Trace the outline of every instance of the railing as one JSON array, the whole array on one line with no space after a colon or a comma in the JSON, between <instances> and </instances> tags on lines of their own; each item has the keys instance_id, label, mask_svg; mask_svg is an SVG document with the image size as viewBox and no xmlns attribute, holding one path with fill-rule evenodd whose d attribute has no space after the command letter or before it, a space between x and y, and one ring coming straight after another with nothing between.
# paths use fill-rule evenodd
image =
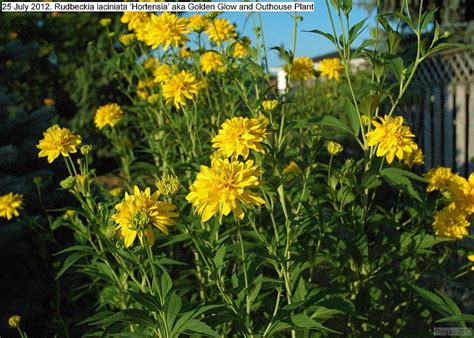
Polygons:
<instances>
[{"instance_id":1,"label":"railing","mask_svg":"<svg viewBox=\"0 0 474 338\"><path fill-rule=\"evenodd\" d=\"M425 169L442 165L451 167L461 174L466 175L474 170L474 51L455 50L438 55L427 60L420 67L415 77L408 96L402 107L403 113L411 125L418 138L417 141L422 148L425 156Z\"/></svg>"}]
</instances>

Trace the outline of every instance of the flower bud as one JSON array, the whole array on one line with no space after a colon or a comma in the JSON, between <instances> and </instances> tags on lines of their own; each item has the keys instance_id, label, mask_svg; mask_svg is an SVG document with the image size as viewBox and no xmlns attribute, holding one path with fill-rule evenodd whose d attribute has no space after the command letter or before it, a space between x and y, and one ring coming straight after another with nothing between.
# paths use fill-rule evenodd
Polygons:
<instances>
[{"instance_id":1,"label":"flower bud","mask_svg":"<svg viewBox=\"0 0 474 338\"><path fill-rule=\"evenodd\" d=\"M21 317L18 315L12 315L8 320L8 324L10 328L18 328L20 327Z\"/></svg>"}]
</instances>

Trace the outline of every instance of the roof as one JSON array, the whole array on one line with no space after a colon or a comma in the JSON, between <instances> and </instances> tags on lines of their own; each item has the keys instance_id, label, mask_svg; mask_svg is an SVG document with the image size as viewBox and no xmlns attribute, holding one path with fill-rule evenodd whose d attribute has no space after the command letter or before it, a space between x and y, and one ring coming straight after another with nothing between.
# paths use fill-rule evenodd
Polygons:
<instances>
[{"instance_id":1,"label":"roof","mask_svg":"<svg viewBox=\"0 0 474 338\"><path fill-rule=\"evenodd\" d=\"M314 62L318 62L324 59L333 58L338 58L340 57L339 52L335 51L330 53L329 53L317 56L318 57L313 57L312 60ZM357 50L355 49L351 49L351 54L355 52Z\"/></svg>"}]
</instances>

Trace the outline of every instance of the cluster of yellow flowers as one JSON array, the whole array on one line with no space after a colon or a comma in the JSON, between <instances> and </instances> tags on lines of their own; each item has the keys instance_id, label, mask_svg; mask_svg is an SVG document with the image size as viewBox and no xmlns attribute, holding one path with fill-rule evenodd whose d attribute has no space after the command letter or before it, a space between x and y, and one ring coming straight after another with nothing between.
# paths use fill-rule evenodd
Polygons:
<instances>
[{"instance_id":1,"label":"cluster of yellow flowers","mask_svg":"<svg viewBox=\"0 0 474 338\"><path fill-rule=\"evenodd\" d=\"M259 186L261 173L259 167L251 160L247 160L251 149L264 154L263 142L267 134L266 130L269 120L261 118L234 117L223 122L218 134L212 141L216 152L212 157L210 167L202 165L196 179L190 188L190 192L186 198L195 207L195 211L201 216L201 221L205 222L219 213L219 221L222 222L222 218L231 212L241 220L245 216L241 205L261 205L266 202L256 193L250 190Z\"/></svg>"},{"instance_id":2,"label":"cluster of yellow flowers","mask_svg":"<svg viewBox=\"0 0 474 338\"><path fill-rule=\"evenodd\" d=\"M233 58L241 58L246 56L249 43L248 37L237 40L237 34L234 26L228 20L220 18L211 18L201 15L194 15L188 18L184 18L168 12L158 15L138 12L124 12L120 22L127 24L129 29L133 33L122 35L119 39L123 46L128 46L135 38L152 48L162 47L164 51L170 47L179 48L179 56L183 58L192 57L192 49L185 44L190 40L188 35L193 32L207 34L211 42L216 45L220 45L224 42L232 42ZM157 102L160 96L153 91L155 84L159 84L161 88L161 93L167 105L171 105L178 109L185 107L188 100L194 100L200 89L205 88L206 82L199 74L194 74L187 70L181 70L176 66L165 64L160 65L158 60L151 58L147 60L156 60L157 62L149 67L145 64L145 68L153 69L153 79L140 79L137 86L137 96L151 103ZM222 73L227 70L224 54L211 50L201 53L199 58L201 71L205 75L215 72Z\"/></svg>"},{"instance_id":3,"label":"cluster of yellow flowers","mask_svg":"<svg viewBox=\"0 0 474 338\"><path fill-rule=\"evenodd\" d=\"M212 158L210 168L203 165L186 198L194 207L203 222L218 214L220 221L231 212L241 220L244 216L243 205L261 205L266 202L252 189L260 186L261 171L254 161L248 159L251 150L264 154L262 143L268 135L266 131L269 121L265 118L234 117L223 122L217 136L212 139L213 147L217 149ZM175 205L170 202L159 201L160 193L170 197L179 190L179 180L173 176L167 176L156 182L157 190L152 194L149 187L142 191L135 185L132 194L125 193L125 198L114 208L118 211L111 217L117 224L118 234L123 238L125 247L131 246L137 237L142 245L146 242L149 246L154 244L153 226L168 234L168 227L173 225L178 214ZM76 152L81 142L81 138L70 130L54 125L45 132L37 147L41 150L38 157L47 157L50 163L60 155L67 157ZM117 104L109 104L99 108L96 113L95 121L97 127L101 128L107 125L113 126L122 117L123 111ZM4 217L18 216L18 210L22 205L21 195L11 193L0 198L0 213ZM83 193L77 187L84 184L85 175L77 175L64 180L69 182L63 184L67 189L77 193Z\"/></svg>"},{"instance_id":4,"label":"cluster of yellow flowers","mask_svg":"<svg viewBox=\"0 0 474 338\"><path fill-rule=\"evenodd\" d=\"M161 45L165 51L170 47L181 47L189 41L189 37L187 35L191 32L206 33L214 44L219 45L226 41L229 41L237 37L235 26L231 24L228 20L221 18L211 19L202 15L194 15L189 18L178 17L177 15L169 12L165 12L159 15L140 12L125 12L121 18L121 22L127 24L130 31L134 32L138 40L143 42L152 48L157 48Z\"/></svg>"},{"instance_id":5,"label":"cluster of yellow flowers","mask_svg":"<svg viewBox=\"0 0 474 338\"><path fill-rule=\"evenodd\" d=\"M469 218L474 212L474 173L467 179L455 173L452 173L451 168L443 167L438 167L429 170L426 174L428 182L427 191L430 192L438 190L444 194L447 198L449 203L446 207L436 212L434 216L433 227L434 231L437 236L448 237L457 240L461 239L468 234L467 228L470 224Z\"/></svg>"},{"instance_id":6,"label":"cluster of yellow flowers","mask_svg":"<svg viewBox=\"0 0 474 338\"><path fill-rule=\"evenodd\" d=\"M286 65L285 70L289 75L290 80L307 80L315 76L314 64L312 59L308 57L295 57L291 65ZM340 75L344 68L339 59L335 58L321 60L319 64L320 75L329 79L334 79L339 81Z\"/></svg>"},{"instance_id":7,"label":"cluster of yellow flowers","mask_svg":"<svg viewBox=\"0 0 474 338\"><path fill-rule=\"evenodd\" d=\"M126 247L131 246L137 236L143 246L145 237L148 244L152 245L154 241L152 225L168 234L168 227L174 224L174 220L178 215L174 204L158 200L163 189L159 190L152 194L149 187L142 191L135 185L132 196L126 193L123 201L116 205L117 212L111 218L118 224L117 228L119 235L123 238ZM40 150L39 157L47 157L49 164L60 155L67 157L76 152L81 141L80 137L67 128L61 128L56 124L43 133L44 138L40 140L37 146ZM96 125L100 128L108 124L112 126L120 119L123 113L120 107L116 104L111 104L100 107L96 114ZM23 200L21 195L11 193L0 197L0 216L10 219L14 216L18 216L18 209L21 209ZM63 181L62 186L72 192L82 194L85 181L85 175L79 174ZM162 186L167 189L167 193L177 188L175 178Z\"/></svg>"},{"instance_id":8,"label":"cluster of yellow flowers","mask_svg":"<svg viewBox=\"0 0 474 338\"><path fill-rule=\"evenodd\" d=\"M386 157L387 163L391 164L396 156L399 160L403 160L408 165L418 164L423 164L423 155L417 144L414 141L415 136L407 125L405 125L403 117L399 116L393 117L389 116L385 116L371 122L376 128L366 134L369 147L370 146L377 146L376 156L381 157Z\"/></svg>"}]
</instances>

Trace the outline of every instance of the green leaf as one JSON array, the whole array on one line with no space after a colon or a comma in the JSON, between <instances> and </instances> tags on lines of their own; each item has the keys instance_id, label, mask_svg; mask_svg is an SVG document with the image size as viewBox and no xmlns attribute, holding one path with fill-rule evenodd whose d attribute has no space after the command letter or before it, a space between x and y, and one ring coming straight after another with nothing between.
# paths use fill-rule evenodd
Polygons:
<instances>
[{"instance_id":1,"label":"green leaf","mask_svg":"<svg viewBox=\"0 0 474 338\"><path fill-rule=\"evenodd\" d=\"M353 103L348 99L346 99L345 102L345 109L348 119L349 123L354 134L357 137L360 131L359 113Z\"/></svg>"},{"instance_id":2,"label":"green leaf","mask_svg":"<svg viewBox=\"0 0 474 338\"><path fill-rule=\"evenodd\" d=\"M397 81L400 81L402 73L405 67L403 59L400 57L393 57L391 58L387 58L386 62L388 70L391 72Z\"/></svg>"},{"instance_id":3,"label":"green leaf","mask_svg":"<svg viewBox=\"0 0 474 338\"><path fill-rule=\"evenodd\" d=\"M364 97L359 104L359 110L362 115L371 116L373 116L376 110L380 105L383 100L384 100L386 96L384 95L370 95L365 97Z\"/></svg>"},{"instance_id":4,"label":"green leaf","mask_svg":"<svg viewBox=\"0 0 474 338\"><path fill-rule=\"evenodd\" d=\"M222 267L224 264L224 258L226 253L227 247L226 245L223 245L219 247L219 248L216 252L215 257L214 255L213 261L215 265L216 270L221 271Z\"/></svg>"},{"instance_id":5,"label":"green leaf","mask_svg":"<svg viewBox=\"0 0 474 338\"><path fill-rule=\"evenodd\" d=\"M166 297L169 291L171 290L172 286L172 280L170 276L166 270L164 269L163 268L163 273L160 280L160 284L162 297Z\"/></svg>"},{"instance_id":6,"label":"green leaf","mask_svg":"<svg viewBox=\"0 0 474 338\"><path fill-rule=\"evenodd\" d=\"M413 187L412 183L409 178L420 177L417 175L402 169L394 168L386 168L381 170L380 174L384 177L389 184L406 192L412 197L421 202L422 201L417 191Z\"/></svg>"},{"instance_id":7,"label":"green leaf","mask_svg":"<svg viewBox=\"0 0 474 338\"><path fill-rule=\"evenodd\" d=\"M283 321L275 321L272 325L266 336L271 337L275 335L278 332L292 328L290 327L292 326L288 323Z\"/></svg>"},{"instance_id":8,"label":"green leaf","mask_svg":"<svg viewBox=\"0 0 474 338\"><path fill-rule=\"evenodd\" d=\"M129 290L128 293L129 293L133 300L142 305L146 309L153 312L157 312L161 311L161 305L157 299L152 296L148 294L134 292L136 291Z\"/></svg>"},{"instance_id":9,"label":"green leaf","mask_svg":"<svg viewBox=\"0 0 474 338\"><path fill-rule=\"evenodd\" d=\"M130 324L134 324L143 325L147 327L153 328L155 327L155 323L153 319L151 319L146 311L137 309L126 309L114 314L110 316L97 321L92 324L97 325L104 325L111 324L117 322L124 322Z\"/></svg>"},{"instance_id":10,"label":"green leaf","mask_svg":"<svg viewBox=\"0 0 474 338\"><path fill-rule=\"evenodd\" d=\"M422 288L415 285L411 285L414 290L420 295L428 306L439 313L448 316L453 316L462 314L459 308L450 297L440 292L434 293Z\"/></svg>"},{"instance_id":11,"label":"green leaf","mask_svg":"<svg viewBox=\"0 0 474 338\"><path fill-rule=\"evenodd\" d=\"M69 247L54 254L54 255L58 255L69 252L76 251L93 254L94 252L94 251L91 247L84 245L74 245L76 246Z\"/></svg>"},{"instance_id":12,"label":"green leaf","mask_svg":"<svg viewBox=\"0 0 474 338\"><path fill-rule=\"evenodd\" d=\"M439 43L428 51L426 56L430 56L446 50L457 49L466 49L473 50L474 46L460 43Z\"/></svg>"},{"instance_id":13,"label":"green leaf","mask_svg":"<svg viewBox=\"0 0 474 338\"><path fill-rule=\"evenodd\" d=\"M429 10L423 13L422 12L420 23L420 32L424 30L432 21L433 23L435 13L437 10L437 8L431 10Z\"/></svg>"},{"instance_id":14,"label":"green leaf","mask_svg":"<svg viewBox=\"0 0 474 338\"><path fill-rule=\"evenodd\" d=\"M312 329L316 329L325 332L335 333L338 334L342 334L342 333L331 329L326 327L305 315L306 314L298 314L292 316L291 319L294 325L299 328Z\"/></svg>"},{"instance_id":15,"label":"green leaf","mask_svg":"<svg viewBox=\"0 0 474 338\"><path fill-rule=\"evenodd\" d=\"M182 324L180 332L184 332L188 331L200 334L202 334L215 337L220 335L218 335L218 333L213 330L210 326L205 323L201 321L196 319L192 319L187 322L183 325Z\"/></svg>"},{"instance_id":16,"label":"green leaf","mask_svg":"<svg viewBox=\"0 0 474 338\"><path fill-rule=\"evenodd\" d=\"M166 314L165 314L167 319L168 327L173 327L173 325L177 317L181 310L182 305L182 301L180 297L174 293L173 292L169 298L168 296L167 303Z\"/></svg>"},{"instance_id":17,"label":"green leaf","mask_svg":"<svg viewBox=\"0 0 474 338\"><path fill-rule=\"evenodd\" d=\"M58 273L55 279L57 280L58 279L75 263L80 259L87 255L87 253L81 252L76 252L67 257L62 267Z\"/></svg>"},{"instance_id":18,"label":"green leaf","mask_svg":"<svg viewBox=\"0 0 474 338\"><path fill-rule=\"evenodd\" d=\"M335 45L336 45L336 40L333 35L330 34L317 29L316 29L308 31L304 30L302 31L306 32L313 33L326 37L329 40Z\"/></svg>"},{"instance_id":19,"label":"green leaf","mask_svg":"<svg viewBox=\"0 0 474 338\"><path fill-rule=\"evenodd\" d=\"M350 28L349 33L348 40L349 38L349 45L350 45L356 40L358 36L362 33L363 29L362 29L367 19L364 19L362 20Z\"/></svg>"},{"instance_id":20,"label":"green leaf","mask_svg":"<svg viewBox=\"0 0 474 338\"><path fill-rule=\"evenodd\" d=\"M474 315L468 314L459 314L461 315L456 315L440 319L436 321L436 323L449 322L463 322L474 323Z\"/></svg>"},{"instance_id":21,"label":"green leaf","mask_svg":"<svg viewBox=\"0 0 474 338\"><path fill-rule=\"evenodd\" d=\"M196 318L209 311L213 309L220 308L221 308L225 305L208 305L206 306L202 306L194 310L183 313L181 315L176 322L173 329L176 333L177 334L180 332L185 331L181 329L183 325L184 325L190 320Z\"/></svg>"}]
</instances>

